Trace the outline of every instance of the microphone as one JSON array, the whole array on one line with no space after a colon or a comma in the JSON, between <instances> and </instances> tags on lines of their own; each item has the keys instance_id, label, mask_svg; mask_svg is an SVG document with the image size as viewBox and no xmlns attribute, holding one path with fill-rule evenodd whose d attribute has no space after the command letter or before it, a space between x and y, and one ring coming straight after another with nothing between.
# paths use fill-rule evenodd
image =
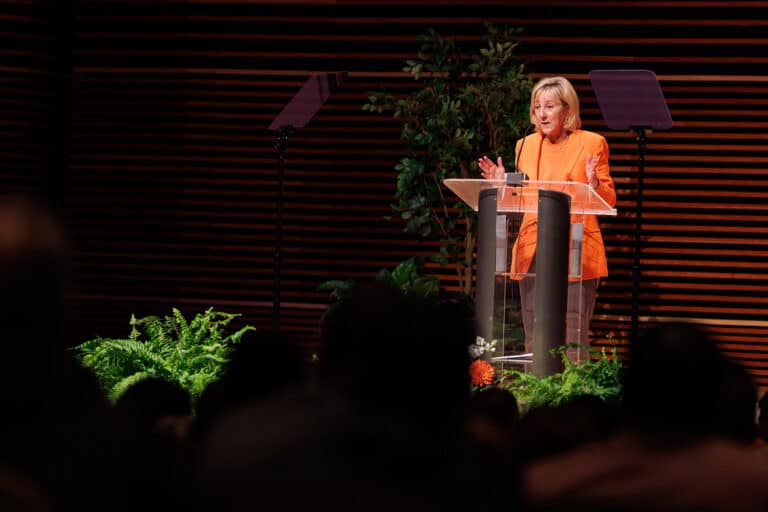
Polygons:
<instances>
[{"instance_id":1,"label":"microphone","mask_svg":"<svg viewBox=\"0 0 768 512\"><path fill-rule=\"evenodd\" d=\"M529 124L526 128L523 134L522 139L520 150L517 154L514 164L513 172L507 174L506 179L508 185L520 185L523 180L527 178L525 174L521 172L518 166L519 160L523 150L525 141L527 137L531 132L535 125Z\"/></svg>"},{"instance_id":2,"label":"microphone","mask_svg":"<svg viewBox=\"0 0 768 512\"><path fill-rule=\"evenodd\" d=\"M520 151L518 152L514 167L514 172L520 172L518 165L520 157L522 153L525 141L527 137L535 126L530 123L526 128L523 134L522 139Z\"/></svg>"}]
</instances>

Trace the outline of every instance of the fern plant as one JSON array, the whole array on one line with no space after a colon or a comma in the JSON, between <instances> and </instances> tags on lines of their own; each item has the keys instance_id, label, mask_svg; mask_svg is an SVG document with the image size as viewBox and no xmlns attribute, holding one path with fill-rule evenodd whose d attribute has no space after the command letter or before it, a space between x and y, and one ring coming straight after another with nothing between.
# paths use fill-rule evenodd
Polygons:
<instances>
[{"instance_id":1,"label":"fern plant","mask_svg":"<svg viewBox=\"0 0 768 512\"><path fill-rule=\"evenodd\" d=\"M538 378L535 374L512 370L504 371L499 385L513 392L517 399L527 410L546 405L560 405L580 395L593 395L605 400L621 398L621 374L623 367L614 345L609 358L604 347L601 351L589 350L594 357L580 364L574 364L566 355L567 345L553 349L554 353L560 353L564 366L563 372Z\"/></svg>"},{"instance_id":2,"label":"fern plant","mask_svg":"<svg viewBox=\"0 0 768 512\"><path fill-rule=\"evenodd\" d=\"M212 307L198 314L188 321L179 309L173 308L171 315L137 318L132 314L130 322L131 329L127 338L98 337L72 347L82 365L93 371L110 400L114 402L133 384L147 377L157 377L177 382L189 392L194 405L207 385L219 378L232 349L247 331L256 329L252 326L246 325L233 332L228 332L231 321L242 315L215 311Z\"/></svg>"}]
</instances>

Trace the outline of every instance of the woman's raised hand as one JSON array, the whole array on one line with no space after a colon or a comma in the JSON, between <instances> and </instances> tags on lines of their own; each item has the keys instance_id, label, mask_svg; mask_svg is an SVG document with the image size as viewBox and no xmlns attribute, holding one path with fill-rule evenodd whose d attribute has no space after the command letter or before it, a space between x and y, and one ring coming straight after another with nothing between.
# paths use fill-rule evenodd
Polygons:
<instances>
[{"instance_id":1,"label":"woman's raised hand","mask_svg":"<svg viewBox=\"0 0 768 512\"><path fill-rule=\"evenodd\" d=\"M482 177L486 179L495 179L500 180L505 178L505 168L501 157L498 157L496 164L489 158L487 156L483 156L478 160L478 164L481 170Z\"/></svg>"},{"instance_id":2,"label":"woman's raised hand","mask_svg":"<svg viewBox=\"0 0 768 512\"><path fill-rule=\"evenodd\" d=\"M597 189L599 185L599 180L597 177L596 172L597 166L599 162L599 154L592 155L588 154L586 156L586 170L587 182L592 188Z\"/></svg>"}]
</instances>

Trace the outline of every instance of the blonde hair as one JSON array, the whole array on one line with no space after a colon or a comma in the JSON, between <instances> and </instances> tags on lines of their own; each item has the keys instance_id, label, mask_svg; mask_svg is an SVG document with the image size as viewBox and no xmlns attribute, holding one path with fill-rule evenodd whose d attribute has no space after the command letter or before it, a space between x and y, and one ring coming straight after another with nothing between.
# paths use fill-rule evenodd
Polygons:
<instances>
[{"instance_id":1,"label":"blonde hair","mask_svg":"<svg viewBox=\"0 0 768 512\"><path fill-rule=\"evenodd\" d=\"M566 111L563 128L567 133L580 128L582 123L580 116L579 100L576 92L571 83L565 78L561 76L542 78L534 86L531 93L530 110L530 120L531 124L535 125L537 131L540 131L534 112L535 101L537 96L544 91L548 91L553 92Z\"/></svg>"}]
</instances>

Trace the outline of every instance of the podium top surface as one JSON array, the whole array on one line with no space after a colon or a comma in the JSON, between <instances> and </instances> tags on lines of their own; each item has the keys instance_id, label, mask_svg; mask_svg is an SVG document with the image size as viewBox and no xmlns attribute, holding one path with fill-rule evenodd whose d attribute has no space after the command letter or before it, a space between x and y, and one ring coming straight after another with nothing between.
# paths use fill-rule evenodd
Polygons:
<instances>
[{"instance_id":1,"label":"podium top surface","mask_svg":"<svg viewBox=\"0 0 768 512\"><path fill-rule=\"evenodd\" d=\"M519 185L508 185L505 180L469 179L447 179L442 182L474 211L478 211L480 193L485 190L497 189L497 213L536 213L538 209L538 196L539 190L550 190L567 194L571 200L570 212L574 214L587 214L617 216L617 211L609 205L590 187L585 183L562 181L543 181L525 180Z\"/></svg>"}]
</instances>

